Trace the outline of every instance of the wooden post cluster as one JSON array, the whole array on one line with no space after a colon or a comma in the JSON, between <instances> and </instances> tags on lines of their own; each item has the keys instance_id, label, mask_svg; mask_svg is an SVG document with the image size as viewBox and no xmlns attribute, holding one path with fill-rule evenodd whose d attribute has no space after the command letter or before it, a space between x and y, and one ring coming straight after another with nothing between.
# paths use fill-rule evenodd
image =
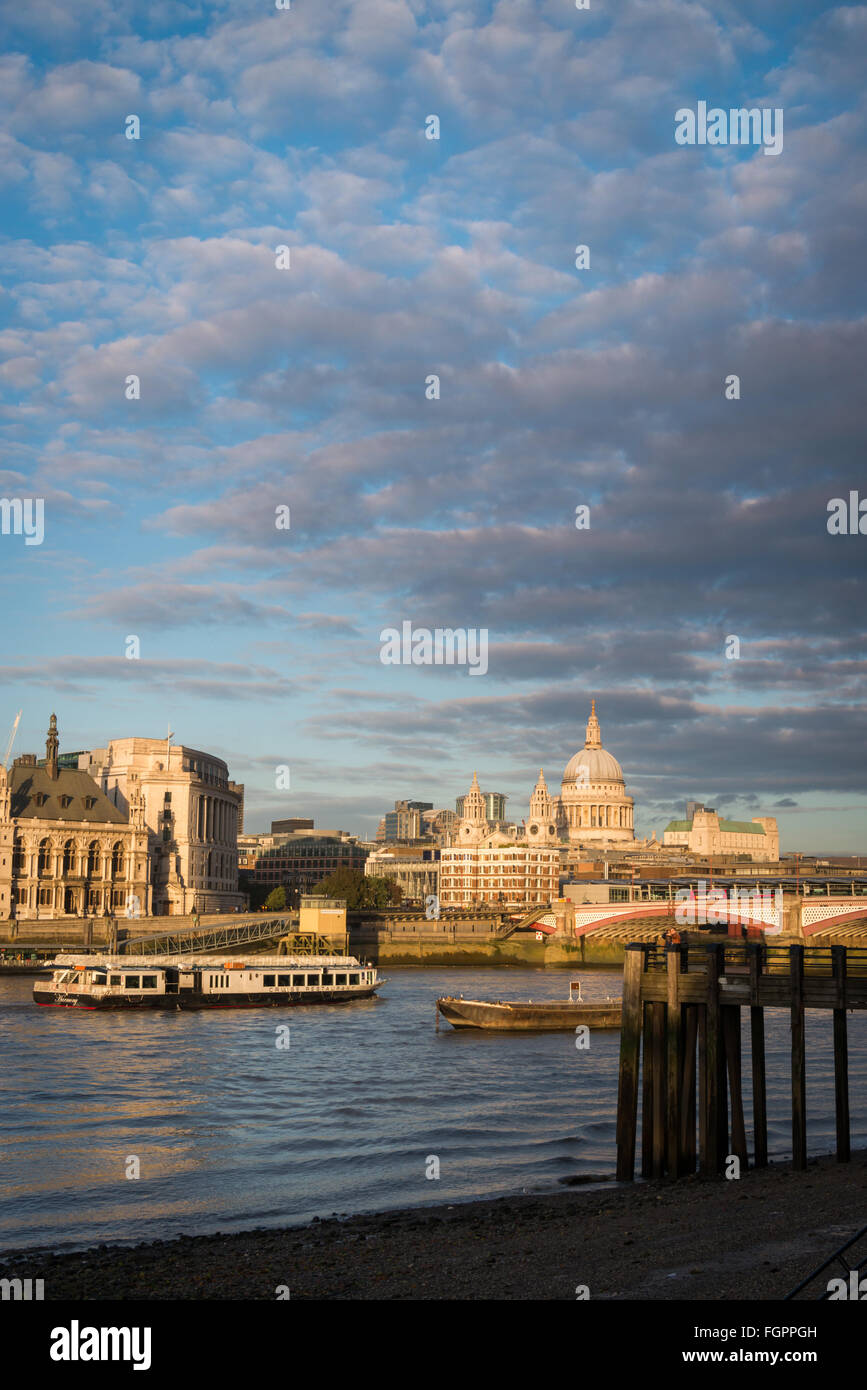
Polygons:
<instances>
[{"instance_id":1,"label":"wooden post cluster","mask_svg":"<svg viewBox=\"0 0 867 1390\"><path fill-rule=\"evenodd\" d=\"M724 1173L729 1157L737 1156L742 1172L750 1161L744 1111L740 1009L749 1007L753 1122L753 1162L758 1168L768 1164L764 1008L788 1007L791 1019L792 1156L796 1168L807 1166L806 1061L805 1009L832 1008L836 1110L836 1152L840 1162L850 1158L846 1009L867 1008L867 950L744 943L689 943L664 948L637 943L627 947L624 974L617 1126L617 1179L631 1182L635 1170L639 1089L641 1096L641 1172L643 1177L679 1176L699 1169L702 1174Z\"/></svg>"}]
</instances>

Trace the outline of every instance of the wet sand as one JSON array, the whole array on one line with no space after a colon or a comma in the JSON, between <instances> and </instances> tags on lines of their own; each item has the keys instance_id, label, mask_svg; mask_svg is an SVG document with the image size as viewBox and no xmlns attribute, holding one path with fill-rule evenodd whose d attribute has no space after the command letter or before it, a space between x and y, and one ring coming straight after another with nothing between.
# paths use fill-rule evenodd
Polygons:
<instances>
[{"instance_id":1,"label":"wet sand","mask_svg":"<svg viewBox=\"0 0 867 1390\"><path fill-rule=\"evenodd\" d=\"M745 1173L739 1180L690 1178L594 1188L565 1187L558 1192L311 1222L303 1227L201 1236L129 1247L102 1247L80 1253L53 1255L41 1250L0 1258L0 1277L31 1277L45 1280L45 1299L122 1300L275 1300L279 1286L289 1289L291 1299L344 1300L574 1300L580 1284L597 1300L773 1300L780 1299L867 1221L867 1151L841 1165L832 1157L813 1159L803 1173L783 1164Z\"/></svg>"}]
</instances>

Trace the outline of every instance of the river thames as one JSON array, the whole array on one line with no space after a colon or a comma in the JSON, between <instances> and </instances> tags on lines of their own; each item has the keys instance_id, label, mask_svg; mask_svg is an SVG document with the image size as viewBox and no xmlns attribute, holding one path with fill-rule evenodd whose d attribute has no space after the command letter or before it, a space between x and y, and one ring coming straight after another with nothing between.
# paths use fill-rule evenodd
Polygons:
<instances>
[{"instance_id":1,"label":"river thames","mask_svg":"<svg viewBox=\"0 0 867 1390\"><path fill-rule=\"evenodd\" d=\"M567 971L393 968L379 998L347 1006L202 1012L74 1013L32 1005L32 979L0 978L0 1063L4 1096L0 1126L0 1239L4 1250L43 1246L60 1249L294 1224L320 1217L553 1189L570 1176L614 1173L619 1032L593 1032L588 1050L578 1050L573 1033L523 1035L435 1030L435 999L444 993L495 999L560 999L569 992ZM808 1143L810 1153L830 1152L835 1144L831 1014L807 1011ZM770 1158L790 1157L788 1013L766 1011ZM867 1147L867 1015L849 1014L852 1147ZM621 972L598 970L582 975L587 1000L620 994ZM288 1024L289 1047L276 1046ZM136 1157L141 1176L126 1177ZM749 1080L745 1099L749 1137Z\"/></svg>"}]
</instances>

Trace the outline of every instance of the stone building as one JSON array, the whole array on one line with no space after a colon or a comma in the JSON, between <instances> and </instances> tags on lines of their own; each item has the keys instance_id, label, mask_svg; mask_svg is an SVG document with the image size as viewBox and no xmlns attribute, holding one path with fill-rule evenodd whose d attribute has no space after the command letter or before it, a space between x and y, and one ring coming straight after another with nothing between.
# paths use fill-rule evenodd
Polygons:
<instances>
[{"instance_id":1,"label":"stone building","mask_svg":"<svg viewBox=\"0 0 867 1390\"><path fill-rule=\"evenodd\" d=\"M684 847L688 852L702 856L747 855L755 862L779 862L779 835L776 817L754 817L749 821L734 821L722 819L712 808L706 808L699 803L689 803L693 814L689 820L672 820L666 828L663 837L664 847Z\"/></svg>"},{"instance_id":2,"label":"stone building","mask_svg":"<svg viewBox=\"0 0 867 1390\"><path fill-rule=\"evenodd\" d=\"M439 864L435 856L439 851L396 846L390 849L380 849L372 852L367 859L364 869L365 875L390 879L402 889L404 900L423 902L428 895L437 894L439 883Z\"/></svg>"},{"instance_id":3,"label":"stone building","mask_svg":"<svg viewBox=\"0 0 867 1390\"><path fill-rule=\"evenodd\" d=\"M463 800L464 814L452 846L443 848L440 853L439 900L443 908L485 903L508 906L532 906L549 902L559 895L560 854L558 846L521 840L488 826L486 801L474 772L472 787Z\"/></svg>"},{"instance_id":4,"label":"stone building","mask_svg":"<svg viewBox=\"0 0 867 1390\"><path fill-rule=\"evenodd\" d=\"M10 770L0 766L0 918L36 919L69 916L141 916L150 910L148 839L141 786L135 778L130 781L128 801L122 809L114 804L85 772L60 765L56 715L51 714L44 765L31 753L17 758Z\"/></svg>"},{"instance_id":5,"label":"stone building","mask_svg":"<svg viewBox=\"0 0 867 1390\"><path fill-rule=\"evenodd\" d=\"M554 811L560 833L569 843L621 846L634 840L634 800L626 792L621 764L602 746L600 725L596 713L594 698L586 730L585 745L567 763Z\"/></svg>"},{"instance_id":6,"label":"stone building","mask_svg":"<svg viewBox=\"0 0 867 1390\"><path fill-rule=\"evenodd\" d=\"M246 882L250 885L272 888L282 886L293 895L308 894L322 881L343 868L364 873L365 863L370 851L345 831L308 829L284 834L264 834L243 837L239 852L239 860L244 868Z\"/></svg>"},{"instance_id":7,"label":"stone building","mask_svg":"<svg viewBox=\"0 0 867 1390\"><path fill-rule=\"evenodd\" d=\"M80 768L88 773L118 810L125 813L134 789L139 787L144 799L144 816L149 835L153 913L174 915L242 908L246 902L238 887L238 836L243 814L243 786L230 781L226 763L213 755L182 745L171 745L171 736L165 739L127 738L112 740L105 749L95 749L80 758Z\"/></svg>"}]
</instances>

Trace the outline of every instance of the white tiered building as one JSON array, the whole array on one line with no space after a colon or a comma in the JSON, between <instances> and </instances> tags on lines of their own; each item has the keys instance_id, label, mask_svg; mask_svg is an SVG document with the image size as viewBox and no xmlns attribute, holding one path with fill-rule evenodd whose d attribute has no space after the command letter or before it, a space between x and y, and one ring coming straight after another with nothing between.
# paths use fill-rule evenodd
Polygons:
<instances>
[{"instance_id":1,"label":"white tiered building","mask_svg":"<svg viewBox=\"0 0 867 1390\"><path fill-rule=\"evenodd\" d=\"M442 849L440 858L439 899L443 907L453 908L476 903L529 907L550 902L559 892L560 853L558 845L518 840L498 830L491 830L487 822L485 799L474 772L472 785L464 801L464 812L453 846Z\"/></svg>"}]
</instances>

